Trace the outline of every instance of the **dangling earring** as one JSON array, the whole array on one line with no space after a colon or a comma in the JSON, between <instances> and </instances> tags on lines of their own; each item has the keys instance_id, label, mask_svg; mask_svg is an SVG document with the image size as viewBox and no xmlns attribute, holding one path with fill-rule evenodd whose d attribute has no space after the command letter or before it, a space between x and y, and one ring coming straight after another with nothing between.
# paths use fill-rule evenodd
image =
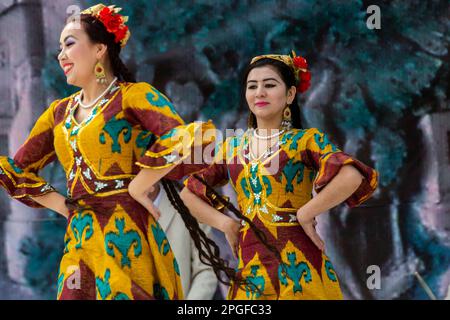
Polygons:
<instances>
[{"instance_id":1,"label":"dangling earring","mask_svg":"<svg viewBox=\"0 0 450 320\"><path fill-rule=\"evenodd\" d=\"M287 105L283 112L283 118L281 124L281 128L286 131L292 129L292 121L291 114L290 105Z\"/></svg>"},{"instance_id":2,"label":"dangling earring","mask_svg":"<svg viewBox=\"0 0 450 320\"><path fill-rule=\"evenodd\" d=\"M95 71L96 81L99 83L106 85L107 81L105 71L105 69L102 63L99 60L95 66Z\"/></svg>"}]
</instances>

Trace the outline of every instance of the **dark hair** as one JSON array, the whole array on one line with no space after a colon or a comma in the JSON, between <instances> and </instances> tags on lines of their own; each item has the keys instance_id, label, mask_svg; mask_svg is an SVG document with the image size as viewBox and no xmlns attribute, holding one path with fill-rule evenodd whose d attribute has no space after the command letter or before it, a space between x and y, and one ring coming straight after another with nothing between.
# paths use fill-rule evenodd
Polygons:
<instances>
[{"instance_id":1,"label":"dark hair","mask_svg":"<svg viewBox=\"0 0 450 320\"><path fill-rule=\"evenodd\" d=\"M180 214L199 253L199 257L202 263L212 267L219 281L224 284L231 285L231 282L222 278L222 272L225 273L226 277L244 290L248 289L257 291L264 296L262 291L253 283L243 278L237 274L236 270L228 266L228 262L220 257L220 250L216 243L208 237L200 227L197 221L192 215L180 197L176 186L174 182L163 178L161 181L170 201L174 207ZM246 221L254 232L256 236L275 256L281 263L281 256L277 249L268 243L265 234L255 226L251 220L242 214L239 210L235 208L233 204L221 196L198 175L194 173L194 177L207 187L207 194L214 194L220 203L235 214L237 217Z\"/></svg>"},{"instance_id":2,"label":"dark hair","mask_svg":"<svg viewBox=\"0 0 450 320\"><path fill-rule=\"evenodd\" d=\"M263 58L247 66L244 70L242 76L241 83L240 104L241 110L249 110L249 124L254 128L256 128L256 117L250 110L246 100L246 93L248 73L255 68L266 66L273 66L278 73L288 89L292 86L297 87L297 83L298 84L293 71L289 66L280 61L268 58ZM300 109L298 105L297 93L290 107L291 111L292 123L293 127L300 129L302 128L300 113Z\"/></svg>"},{"instance_id":3,"label":"dark hair","mask_svg":"<svg viewBox=\"0 0 450 320\"><path fill-rule=\"evenodd\" d=\"M123 62L120 57L121 48L119 43L116 43L114 34L108 32L102 22L95 18L90 15L81 14L80 19L85 31L92 42L105 44L107 47L107 52L113 73L117 77L119 81L136 82L135 76L130 71ZM67 24L68 23L74 20L76 16L72 16L67 20Z\"/></svg>"},{"instance_id":4,"label":"dark hair","mask_svg":"<svg viewBox=\"0 0 450 320\"><path fill-rule=\"evenodd\" d=\"M208 237L200 227L198 222L192 215L189 210L185 205L180 196L176 185L174 182L167 179L162 179L161 182L167 194L169 200L174 207L180 214L198 251L201 262L212 267L219 281L227 285L231 284L230 282L222 278L221 272L224 272L228 279L230 279L238 283L242 283L242 281L236 277L234 269L228 266L228 262L224 260L220 257L220 250L216 243Z\"/></svg>"}]
</instances>

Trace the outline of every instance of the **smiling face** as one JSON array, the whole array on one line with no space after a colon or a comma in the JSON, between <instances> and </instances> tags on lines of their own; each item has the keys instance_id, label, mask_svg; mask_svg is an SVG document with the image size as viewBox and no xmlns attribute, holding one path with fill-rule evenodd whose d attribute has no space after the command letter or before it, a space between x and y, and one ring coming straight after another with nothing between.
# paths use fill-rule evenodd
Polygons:
<instances>
[{"instance_id":1,"label":"smiling face","mask_svg":"<svg viewBox=\"0 0 450 320\"><path fill-rule=\"evenodd\" d=\"M64 28L60 37L60 48L61 50L58 56L58 61L66 76L68 84L80 87L84 86L95 79L94 68L96 63L103 60L107 48L106 45L93 43L83 28L79 28L79 24L70 21Z\"/></svg>"},{"instance_id":2,"label":"smiling face","mask_svg":"<svg viewBox=\"0 0 450 320\"><path fill-rule=\"evenodd\" d=\"M282 79L276 68L269 65L253 68L248 74L246 88L246 101L252 113L256 116L258 123L261 121L270 122L277 120L281 123L283 111L287 104L291 104L295 97L296 89L293 87L287 88L285 83Z\"/></svg>"}]
</instances>

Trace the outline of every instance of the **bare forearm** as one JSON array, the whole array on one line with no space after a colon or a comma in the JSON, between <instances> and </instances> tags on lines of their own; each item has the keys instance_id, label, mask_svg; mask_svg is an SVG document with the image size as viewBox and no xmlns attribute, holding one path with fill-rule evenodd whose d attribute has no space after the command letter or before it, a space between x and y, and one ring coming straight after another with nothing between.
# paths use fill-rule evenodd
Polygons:
<instances>
[{"instance_id":1,"label":"bare forearm","mask_svg":"<svg viewBox=\"0 0 450 320\"><path fill-rule=\"evenodd\" d=\"M165 168L161 169L149 169L143 168L130 183L128 189L131 196L140 202L139 200L142 198L147 198L148 195L159 181L172 170L175 166Z\"/></svg>"},{"instance_id":2,"label":"bare forearm","mask_svg":"<svg viewBox=\"0 0 450 320\"><path fill-rule=\"evenodd\" d=\"M206 224L223 232L225 231L227 224L233 220L231 218L225 215L197 196L186 187L181 191L180 195L183 201L190 211L193 216L200 222Z\"/></svg>"},{"instance_id":3,"label":"bare forearm","mask_svg":"<svg viewBox=\"0 0 450 320\"><path fill-rule=\"evenodd\" d=\"M325 212L346 200L349 197L357 190L361 183L363 178L359 171L352 166L348 165L342 167L336 176L325 186L323 190L319 193L302 207L300 209L298 214L302 216L306 220L312 219L321 213Z\"/></svg>"},{"instance_id":4,"label":"bare forearm","mask_svg":"<svg viewBox=\"0 0 450 320\"><path fill-rule=\"evenodd\" d=\"M67 218L68 218L69 214L69 211L65 203L66 199L67 198L63 196L57 192L51 192L42 196L34 197L32 197L32 199L41 205L58 213L62 215Z\"/></svg>"}]
</instances>

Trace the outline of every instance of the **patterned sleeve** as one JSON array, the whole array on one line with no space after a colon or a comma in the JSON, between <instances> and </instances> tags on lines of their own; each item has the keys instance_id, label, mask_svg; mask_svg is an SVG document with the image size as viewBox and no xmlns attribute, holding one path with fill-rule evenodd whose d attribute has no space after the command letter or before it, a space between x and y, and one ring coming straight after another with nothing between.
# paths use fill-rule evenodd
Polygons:
<instances>
[{"instance_id":1,"label":"patterned sleeve","mask_svg":"<svg viewBox=\"0 0 450 320\"><path fill-rule=\"evenodd\" d=\"M54 110L59 101L55 101L50 106L37 121L29 136L25 142L20 148L13 159L4 156L0 156L0 184L5 188L9 195L28 206L36 208L44 208L31 198L35 196L41 196L56 190L51 186L38 174L41 169L56 159L56 154L54 148L53 128L54 120Z\"/></svg>"},{"instance_id":2,"label":"patterned sleeve","mask_svg":"<svg viewBox=\"0 0 450 320\"><path fill-rule=\"evenodd\" d=\"M189 124L185 124L167 97L150 85L146 83L135 83L129 91L128 89L125 110L126 117L135 123L139 123L144 130L148 130L159 138L148 148L146 152L136 163L139 167L158 169L173 166L177 166L165 177L174 180L178 180L191 173L201 170L207 166L203 158L203 153L206 147L215 141L215 128L212 122L194 122Z\"/></svg>"},{"instance_id":3,"label":"patterned sleeve","mask_svg":"<svg viewBox=\"0 0 450 320\"><path fill-rule=\"evenodd\" d=\"M196 174L204 180L210 187L216 187L225 185L229 180L225 155L226 143L216 146L214 154L215 154L213 162L206 168ZM208 192L205 185L192 175L184 181L184 185L193 193L200 198L214 207L219 210L223 209L223 205L215 198L215 195Z\"/></svg>"},{"instance_id":4,"label":"patterned sleeve","mask_svg":"<svg viewBox=\"0 0 450 320\"><path fill-rule=\"evenodd\" d=\"M351 165L357 169L363 176L363 181L356 191L344 202L350 207L354 207L366 201L373 193L377 187L378 183L378 175L377 171L338 149L334 144L330 142L326 134L322 133L317 128L312 128L307 131L300 145L300 155L304 163L318 172L317 176L314 182L314 188L316 192L320 192L337 174L344 165Z\"/></svg>"}]
</instances>

